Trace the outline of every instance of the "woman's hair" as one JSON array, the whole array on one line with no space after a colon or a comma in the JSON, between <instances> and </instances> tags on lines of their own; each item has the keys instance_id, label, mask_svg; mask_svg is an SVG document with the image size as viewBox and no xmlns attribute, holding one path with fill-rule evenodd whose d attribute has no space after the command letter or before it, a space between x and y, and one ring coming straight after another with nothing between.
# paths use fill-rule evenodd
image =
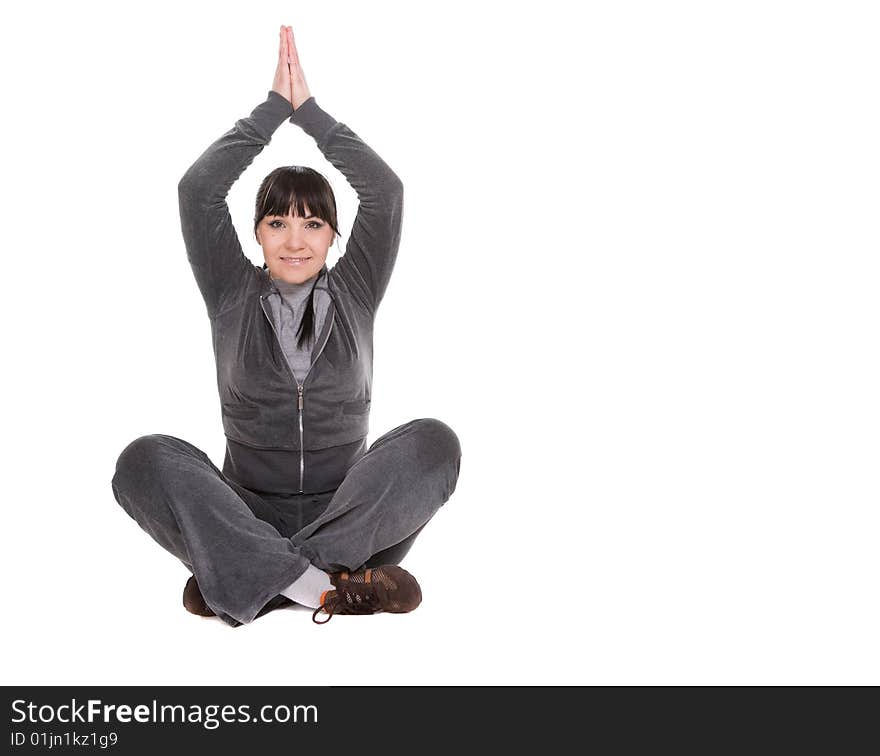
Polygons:
<instances>
[{"instance_id":1,"label":"woman's hair","mask_svg":"<svg viewBox=\"0 0 880 756\"><path fill-rule=\"evenodd\" d=\"M304 217L307 209L309 214L316 216L330 225L338 239L339 233L335 198L332 188L326 178L312 168L301 166L282 166L269 173L261 184L257 193L254 218L254 232L255 238L260 222L268 215L286 215L291 211L295 216ZM312 288L306 306L305 311L298 333L298 346L303 347L307 340L314 337L313 294L315 289ZM264 262L263 269L269 267Z\"/></svg>"}]
</instances>

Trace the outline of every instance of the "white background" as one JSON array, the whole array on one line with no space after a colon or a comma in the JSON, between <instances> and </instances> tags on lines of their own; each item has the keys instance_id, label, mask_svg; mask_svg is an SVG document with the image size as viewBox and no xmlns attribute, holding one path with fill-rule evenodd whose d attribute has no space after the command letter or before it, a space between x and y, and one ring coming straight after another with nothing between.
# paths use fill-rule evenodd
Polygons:
<instances>
[{"instance_id":1,"label":"white background","mask_svg":"<svg viewBox=\"0 0 880 756\"><path fill-rule=\"evenodd\" d=\"M49 3L3 11L3 342L3 682L7 684L877 684L880 403L878 272L880 26L874 4L842 2L243 3L214 1L159 4ZM180 600L187 573L120 509L109 486L118 452L140 434L167 433L192 441L220 465L224 450L208 320L181 243L176 188L184 171L207 146L263 100L272 85L280 23L294 28L308 82L319 104L365 139L398 172L407 191L399 261L377 318L371 441L409 418L437 416L456 430L464 450L458 487L403 562L421 581L425 601L413 614L337 618L319 628L302 609L279 610L239 629L185 613ZM255 192L263 176L280 164L307 164L327 174L337 194L345 237L327 259L335 263L356 211L356 195L305 134L287 121L231 191L228 201L246 252L259 265L263 255L250 233Z\"/></svg>"}]
</instances>

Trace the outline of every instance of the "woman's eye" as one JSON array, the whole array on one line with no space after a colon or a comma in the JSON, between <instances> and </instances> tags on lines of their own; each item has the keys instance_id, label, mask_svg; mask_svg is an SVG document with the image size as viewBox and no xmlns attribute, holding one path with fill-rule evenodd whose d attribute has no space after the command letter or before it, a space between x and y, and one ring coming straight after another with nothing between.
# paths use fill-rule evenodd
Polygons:
<instances>
[{"instance_id":1,"label":"woman's eye","mask_svg":"<svg viewBox=\"0 0 880 756\"><path fill-rule=\"evenodd\" d=\"M274 229L280 228L283 224L283 221L275 220L268 223L269 226ZM324 224L316 221L312 221L306 226L317 229L322 227Z\"/></svg>"}]
</instances>

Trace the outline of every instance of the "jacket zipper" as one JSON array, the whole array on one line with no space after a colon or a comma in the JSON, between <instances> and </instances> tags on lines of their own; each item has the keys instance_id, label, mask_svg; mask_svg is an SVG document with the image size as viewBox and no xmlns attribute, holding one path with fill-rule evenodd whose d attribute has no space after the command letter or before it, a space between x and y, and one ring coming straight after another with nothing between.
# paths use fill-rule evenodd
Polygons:
<instances>
[{"instance_id":1,"label":"jacket zipper","mask_svg":"<svg viewBox=\"0 0 880 756\"><path fill-rule=\"evenodd\" d=\"M313 366L317 361L327 343L332 327L332 320L335 315L335 303L331 303L326 316L329 322L326 327L327 334L314 360L307 371L302 384L298 381L292 371L285 355L281 341L272 318L266 311L265 304L265 295L261 295L261 307L273 331L282 353L282 358L297 388L297 401L300 449L300 482L299 493L304 493L304 453L303 430L304 385Z\"/></svg>"}]
</instances>

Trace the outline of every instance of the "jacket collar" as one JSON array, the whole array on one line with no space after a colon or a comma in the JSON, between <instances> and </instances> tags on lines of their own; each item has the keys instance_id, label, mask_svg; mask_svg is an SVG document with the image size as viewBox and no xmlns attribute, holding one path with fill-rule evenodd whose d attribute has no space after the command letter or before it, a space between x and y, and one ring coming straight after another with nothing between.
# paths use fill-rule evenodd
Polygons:
<instances>
[{"instance_id":1,"label":"jacket collar","mask_svg":"<svg viewBox=\"0 0 880 756\"><path fill-rule=\"evenodd\" d=\"M269 268L260 269L260 298L264 299L277 292L270 279ZM328 290L327 278L328 270L326 261L321 270L315 283L315 289Z\"/></svg>"}]
</instances>

